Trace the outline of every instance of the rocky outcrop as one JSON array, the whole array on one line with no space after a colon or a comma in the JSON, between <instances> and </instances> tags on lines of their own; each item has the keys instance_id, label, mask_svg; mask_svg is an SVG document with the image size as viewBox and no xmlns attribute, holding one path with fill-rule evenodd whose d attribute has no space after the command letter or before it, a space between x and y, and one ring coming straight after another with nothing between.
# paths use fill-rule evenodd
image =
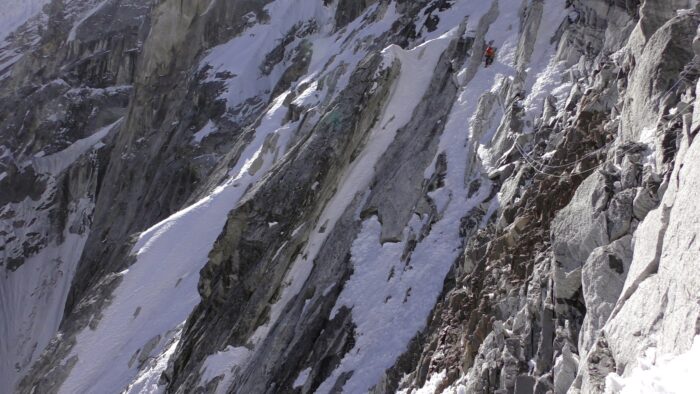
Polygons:
<instances>
[{"instance_id":1,"label":"rocky outcrop","mask_svg":"<svg viewBox=\"0 0 700 394\"><path fill-rule=\"evenodd\" d=\"M607 374L628 372L648 348L657 346L658 338L638 344L639 337L656 338L654 334L683 336L679 347L663 349L665 354L678 354L688 349L697 332L681 328L693 326L696 302L687 297L677 301L691 310L673 324L667 318L668 284L652 284L648 278L656 278L658 259L669 220L669 208L657 208L665 187L660 180L673 177L669 163L679 160L675 153L683 142L661 148L664 139L693 127L682 114L665 115L670 107L689 108L694 97L692 81L677 76L694 55L688 52L698 21L694 12L671 19L673 14L653 13L649 3L644 12L669 22L655 27L642 53L658 51L653 60L642 55L633 62L613 63L612 74L604 63L587 77L591 86L582 97L580 87L574 88L562 108L575 111L579 122L587 126L578 136L595 143L561 162L523 158L537 173L526 189L566 198L552 188L537 187L544 180L566 182L567 190L577 190L570 201L564 199L564 205L540 203L539 211L503 208L503 218L473 246L466 245L465 259L477 262L475 272L449 280L447 292L434 311L426 335L417 338L423 350L414 370L401 384L409 393L416 387L434 387L436 392L463 389L469 392L565 393L570 392L604 392ZM676 82L642 94L634 84L657 79L650 75L640 76L651 68L666 74ZM642 319L642 296L658 300L658 312ZM578 25L598 23L585 5L577 11L584 16ZM534 237L540 242L534 252L522 253L523 242ZM654 130L665 130L647 138L633 132L652 124ZM664 71L657 59L671 57L679 62ZM570 26L561 37L572 40L580 26ZM545 234L533 227L533 217L545 223ZM645 120L631 114L638 112L646 100ZM691 260L677 257L675 261L688 269ZM504 259L520 269L502 270ZM540 134L556 136L556 128L540 130ZM564 152L560 146L547 156L556 158ZM495 255L509 241L516 247ZM522 191L517 193L520 204L530 196ZM631 294L639 296L639 304L628 304ZM644 235L646 226L654 227L654 235ZM585 113L585 109L599 110L602 106L604 113ZM550 141L566 141L570 136L550 138ZM649 262L634 268L635 259ZM622 107L622 122L614 117ZM633 320L637 332L625 325ZM680 99L679 91L683 91L691 97ZM639 293L641 282L650 288ZM631 314L617 318L622 309ZM586 177L582 183L570 181ZM610 48L610 39L602 46ZM560 47L560 57L567 52ZM522 172L511 176L517 180Z\"/></svg>"},{"instance_id":2,"label":"rocky outcrop","mask_svg":"<svg viewBox=\"0 0 700 394\"><path fill-rule=\"evenodd\" d=\"M80 25L80 18L95 5L87 1L67 3L54 1L7 39L0 49L3 66L0 70L0 134L2 141L0 164L0 211L3 218L0 233L0 264L3 278L0 284L4 325L1 334L8 345L3 348L0 378L4 387L12 387L20 374L26 373L59 327L72 276L92 226L95 202L99 195L117 131L127 111L134 73L133 62L140 52L138 42L142 38L148 9L147 2L114 1L92 14L92 18L103 19L116 15L117 19L101 34L78 35L76 41L71 41L71 25Z\"/></svg>"}]
</instances>

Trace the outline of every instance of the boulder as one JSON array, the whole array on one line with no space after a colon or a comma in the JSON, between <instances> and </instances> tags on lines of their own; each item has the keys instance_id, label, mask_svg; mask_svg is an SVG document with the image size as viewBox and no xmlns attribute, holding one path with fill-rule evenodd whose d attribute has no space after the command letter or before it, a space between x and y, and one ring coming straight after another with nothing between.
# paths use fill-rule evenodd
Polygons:
<instances>
[{"instance_id":1,"label":"boulder","mask_svg":"<svg viewBox=\"0 0 700 394\"><path fill-rule=\"evenodd\" d=\"M579 355L584 359L586 352L590 350L597 337L598 333L609 317L623 288L625 279L628 272L632 259L631 235L627 235L606 246L597 248L592 252L582 270L582 286L586 307L586 313L579 337Z\"/></svg>"},{"instance_id":2,"label":"boulder","mask_svg":"<svg viewBox=\"0 0 700 394\"><path fill-rule=\"evenodd\" d=\"M633 202L633 213L635 218L639 220L644 220L647 215L650 211L654 209L658 206L659 202L658 198L654 192L647 188L641 187L636 189L636 193Z\"/></svg>"},{"instance_id":3,"label":"boulder","mask_svg":"<svg viewBox=\"0 0 700 394\"><path fill-rule=\"evenodd\" d=\"M606 213L609 238L611 240L615 240L623 236L629 232L630 226L633 216L633 204L636 194L636 190L632 189L627 189L615 195L610 202L610 204Z\"/></svg>"},{"instance_id":4,"label":"boulder","mask_svg":"<svg viewBox=\"0 0 700 394\"><path fill-rule=\"evenodd\" d=\"M563 353L557 358L553 368L554 378L554 394L566 394L575 379L578 368L578 357L571 352L570 346L567 343L563 348Z\"/></svg>"},{"instance_id":5,"label":"boulder","mask_svg":"<svg viewBox=\"0 0 700 394\"><path fill-rule=\"evenodd\" d=\"M571 202L556 215L551 227L551 236L552 248L556 262L554 271L555 279L555 297L560 298L568 298L574 295L580 288L580 282L581 268L591 252L597 247L608 244L609 240L606 217L604 211L609 198L606 185L606 178L601 172L595 172L584 181L577 190Z\"/></svg>"}]
</instances>

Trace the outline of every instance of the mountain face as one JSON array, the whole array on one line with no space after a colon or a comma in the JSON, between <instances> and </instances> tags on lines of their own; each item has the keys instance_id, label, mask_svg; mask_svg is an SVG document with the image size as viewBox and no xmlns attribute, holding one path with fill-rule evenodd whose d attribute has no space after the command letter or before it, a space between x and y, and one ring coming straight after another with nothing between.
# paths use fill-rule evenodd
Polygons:
<instances>
[{"instance_id":1,"label":"mountain face","mask_svg":"<svg viewBox=\"0 0 700 394\"><path fill-rule=\"evenodd\" d=\"M0 385L2 393L593 393L690 392L700 359L700 141L693 141L700 127L700 2L687 0L0 0ZM494 63L485 68L483 54L489 45L497 50Z\"/></svg>"}]
</instances>

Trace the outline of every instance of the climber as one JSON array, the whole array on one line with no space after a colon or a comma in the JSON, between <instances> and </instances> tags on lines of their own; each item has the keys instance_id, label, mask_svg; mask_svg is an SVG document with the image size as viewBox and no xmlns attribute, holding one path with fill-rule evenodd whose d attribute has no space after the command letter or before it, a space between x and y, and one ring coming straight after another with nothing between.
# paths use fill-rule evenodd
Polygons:
<instances>
[{"instance_id":1,"label":"climber","mask_svg":"<svg viewBox=\"0 0 700 394\"><path fill-rule=\"evenodd\" d=\"M496 48L495 48L491 45L489 45L486 49L484 54L485 60L485 67L487 67L492 64L495 58L496 54Z\"/></svg>"}]
</instances>

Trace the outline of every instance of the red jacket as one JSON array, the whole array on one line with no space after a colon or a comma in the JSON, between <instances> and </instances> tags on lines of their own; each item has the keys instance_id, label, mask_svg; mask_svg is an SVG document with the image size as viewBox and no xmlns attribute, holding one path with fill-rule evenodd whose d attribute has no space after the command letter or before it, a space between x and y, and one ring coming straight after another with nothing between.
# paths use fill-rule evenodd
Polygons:
<instances>
[{"instance_id":1,"label":"red jacket","mask_svg":"<svg viewBox=\"0 0 700 394\"><path fill-rule=\"evenodd\" d=\"M491 57L495 56L495 50L491 47L489 46L486 50L485 54L487 57Z\"/></svg>"}]
</instances>

